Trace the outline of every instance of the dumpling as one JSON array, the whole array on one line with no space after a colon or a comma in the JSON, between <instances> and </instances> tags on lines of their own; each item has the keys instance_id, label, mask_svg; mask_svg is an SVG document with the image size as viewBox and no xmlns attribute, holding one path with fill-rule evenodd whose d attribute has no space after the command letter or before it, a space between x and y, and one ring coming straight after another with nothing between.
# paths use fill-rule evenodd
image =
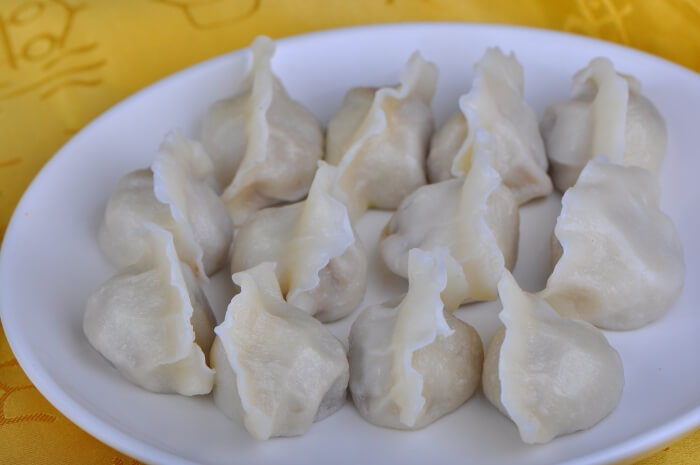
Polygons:
<instances>
[{"instance_id":1,"label":"dumpling","mask_svg":"<svg viewBox=\"0 0 700 465\"><path fill-rule=\"evenodd\" d=\"M547 160L535 113L523 98L523 69L513 54L506 56L497 48L489 48L475 67L475 75L471 91L459 99L459 110L453 114L433 136L427 161L428 175L431 182L443 181L453 177L464 178L471 167L473 154L479 150L476 132L480 129L488 131L492 135L491 164L501 176L505 185L510 188L519 205L535 198L548 195L552 190L552 183L547 174Z\"/></svg>"},{"instance_id":2,"label":"dumpling","mask_svg":"<svg viewBox=\"0 0 700 465\"><path fill-rule=\"evenodd\" d=\"M456 261L462 265L464 275L469 284L469 300L495 300L497 296L497 283L504 268L512 269L516 259L519 233L519 212L517 203L510 190L503 184L499 175L489 164L489 153L484 151L477 154L465 179L454 179L421 187L405 199L382 232L379 249L384 262L391 271L407 278L409 249L416 248L430 250L436 247L447 248ZM480 132L477 137L490 137L486 132Z\"/></svg>"},{"instance_id":3,"label":"dumpling","mask_svg":"<svg viewBox=\"0 0 700 465\"><path fill-rule=\"evenodd\" d=\"M683 286L685 271L682 247L676 230L670 219L659 208L660 197L658 181L652 174L642 168L616 165L608 162L601 156L586 164L576 184L565 193L562 199L562 210L554 228L553 255L556 265L541 294L561 315L583 319L601 328L621 330L638 328L657 319L667 311L679 295Z\"/></svg>"},{"instance_id":4,"label":"dumpling","mask_svg":"<svg viewBox=\"0 0 700 465\"><path fill-rule=\"evenodd\" d=\"M441 294L446 288L448 280L445 264L437 255L414 248L409 255L409 289L405 297L367 308L358 317L352 326L349 337L350 387L353 400L363 418L373 424L384 427L407 430L422 428L456 409L470 398L479 385L483 360L483 347L478 333L470 326L444 310Z\"/></svg>"},{"instance_id":5,"label":"dumpling","mask_svg":"<svg viewBox=\"0 0 700 465\"><path fill-rule=\"evenodd\" d=\"M139 231L144 222L155 223L173 234L176 250L181 260L188 264L198 277L206 277L221 268L226 262L232 237L232 225L227 210L208 182L212 169L211 161L199 143L185 138L176 132L166 137L150 169L135 171L127 174L118 181L108 201L99 232L99 245L106 258L120 269L135 263L143 256L145 244Z\"/></svg>"},{"instance_id":6,"label":"dumpling","mask_svg":"<svg viewBox=\"0 0 700 465\"><path fill-rule=\"evenodd\" d=\"M233 246L232 263L232 273L245 270L266 261L278 262L277 273L283 294L288 302L325 322L336 320L345 316L358 307L364 296L367 283L367 260L364 249L351 225L346 206L331 195L337 179L337 168L320 161L319 166L306 201L289 205L260 210L238 230Z\"/></svg>"},{"instance_id":7,"label":"dumpling","mask_svg":"<svg viewBox=\"0 0 700 465\"><path fill-rule=\"evenodd\" d=\"M395 209L404 197L426 182L424 164L433 127L433 117L430 105L435 91L438 71L434 64L424 61L416 51L410 58L397 86L378 88L355 88L348 91L340 108L328 124L326 146L326 160L340 169L339 188L346 195L352 220L356 219L371 206L383 209Z\"/></svg>"},{"instance_id":8,"label":"dumpling","mask_svg":"<svg viewBox=\"0 0 700 465\"><path fill-rule=\"evenodd\" d=\"M114 365L120 373L132 382L150 391L165 393L177 393L190 396L210 393L214 379L214 371L207 366L205 357L214 339L214 318L206 298L189 267L179 261L171 233L148 222L139 231L146 246L146 253L138 263L104 283L88 299L83 321L83 330L92 346Z\"/></svg>"},{"instance_id":9,"label":"dumpling","mask_svg":"<svg viewBox=\"0 0 700 465\"><path fill-rule=\"evenodd\" d=\"M653 104L641 94L641 83L634 77L616 72L611 61L606 58L599 57L592 60L587 67L576 73L573 78L572 95L570 100L553 104L545 112L540 124L551 166L551 173L554 184L562 192L574 184L579 174L588 161L599 155L606 155L613 163L640 166L658 175L665 154L667 141L665 121Z\"/></svg>"},{"instance_id":10,"label":"dumpling","mask_svg":"<svg viewBox=\"0 0 700 465\"><path fill-rule=\"evenodd\" d=\"M319 123L311 112L298 102L290 98L271 68L271 59L274 52L274 44L268 37L259 37L252 43L253 63L243 91L236 97L216 103L205 118L202 135L205 146L212 150L218 184L225 188L221 196L228 208L235 226L243 224L251 214L260 209L277 203L301 200L307 194L315 172L317 162L323 156L323 133Z\"/></svg>"},{"instance_id":11,"label":"dumpling","mask_svg":"<svg viewBox=\"0 0 700 465\"><path fill-rule=\"evenodd\" d=\"M313 422L322 420L336 411L344 404L349 376L347 356L343 345L319 321L284 301L275 275L274 264L266 262L249 270L234 274L232 279L241 289L241 293L234 297L228 307L224 322L215 328L216 337L211 350L212 363L216 371L216 381L213 392L215 403L227 416L244 425L251 435L261 440L273 437L303 435Z\"/></svg>"},{"instance_id":12,"label":"dumpling","mask_svg":"<svg viewBox=\"0 0 700 465\"><path fill-rule=\"evenodd\" d=\"M499 316L504 325L496 332L488 346L483 371L483 389L488 400L515 423L523 441L530 444L547 442L558 436L589 428L612 412L620 400L624 383L623 367L618 353L610 346L602 333L586 322L560 317L543 299L522 291L510 273L505 272L498 286L503 309Z\"/></svg>"}]
</instances>

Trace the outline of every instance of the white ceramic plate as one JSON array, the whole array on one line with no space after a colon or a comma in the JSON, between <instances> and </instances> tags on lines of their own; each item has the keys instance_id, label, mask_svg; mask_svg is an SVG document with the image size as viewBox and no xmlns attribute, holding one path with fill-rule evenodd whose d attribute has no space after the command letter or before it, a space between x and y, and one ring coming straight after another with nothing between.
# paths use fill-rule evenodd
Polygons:
<instances>
[{"instance_id":1,"label":"white ceramic plate","mask_svg":"<svg viewBox=\"0 0 700 465\"><path fill-rule=\"evenodd\" d=\"M490 45L514 51L526 70L526 98L540 113L548 103L568 97L571 75L598 54L610 57L619 69L641 78L645 92L667 119L669 138L668 153L661 177L664 210L673 218L684 244L687 267L686 288L667 316L636 332L608 333L608 338L624 359L626 384L621 402L612 414L591 430L556 439L548 445L528 446L520 441L516 428L478 393L460 409L418 433L379 429L363 421L349 402L341 411L311 428L305 437L258 442L216 410L210 396L194 398L149 393L128 383L87 343L81 328L84 304L91 291L114 272L99 255L95 232L112 185L126 172L149 165L158 144L169 129L178 127L195 136L204 110L214 101L233 93L245 70L247 52L236 52L192 67L143 90L99 117L64 146L44 168L23 197L6 232L0 263L0 309L5 332L17 359L37 388L66 416L97 438L135 457L151 463L247 464L252 463L388 463L563 464L604 463L627 458L655 448L700 424L700 315L697 311L700 256L700 226L695 204L700 196L697 120L700 106L700 76L666 61L609 43L546 31L512 27L462 24L406 24L329 31L280 40L273 65L291 95L309 106L325 123L340 104L344 92L352 86L392 83L415 48L441 68L434 106L438 123L456 108L457 97L470 88L472 65ZM549 269L549 237L560 205L557 195L522 208L520 254L514 274L523 286L532 291L543 288ZM406 284L383 270L376 255L376 237L389 214L370 211L360 222L359 231L372 256L370 286L364 306L401 292ZM486 343L497 326L498 303L487 303L460 310L458 315L475 326ZM221 273L207 291L220 314L231 296L227 277ZM357 313L330 327L334 333L344 339Z\"/></svg>"}]
</instances>

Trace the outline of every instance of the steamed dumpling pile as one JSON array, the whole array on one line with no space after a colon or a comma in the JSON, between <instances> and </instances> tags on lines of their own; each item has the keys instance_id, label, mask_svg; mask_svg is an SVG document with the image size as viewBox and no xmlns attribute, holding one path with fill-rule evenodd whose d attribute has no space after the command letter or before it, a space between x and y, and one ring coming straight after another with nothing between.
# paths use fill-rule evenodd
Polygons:
<instances>
[{"instance_id":1,"label":"steamed dumpling pile","mask_svg":"<svg viewBox=\"0 0 700 465\"><path fill-rule=\"evenodd\" d=\"M480 381L483 358L482 342L478 334L472 327L446 312L441 296L448 284L446 265L439 255L413 248L409 255L409 289L405 297L365 309L357 318L351 329L349 338L350 388L353 400L363 418L374 425L398 429L410 430L422 428L456 409L472 396Z\"/></svg>"},{"instance_id":2,"label":"steamed dumpling pile","mask_svg":"<svg viewBox=\"0 0 700 465\"><path fill-rule=\"evenodd\" d=\"M620 357L599 330L584 321L562 317L542 298L522 291L510 273L505 271L498 287L503 309L499 316L504 325L493 337L487 349L483 375L483 390L488 400L517 425L522 441L530 444L548 442L555 437L591 427L611 413L620 400L624 383L624 374Z\"/></svg>"},{"instance_id":3,"label":"steamed dumpling pile","mask_svg":"<svg viewBox=\"0 0 700 465\"><path fill-rule=\"evenodd\" d=\"M617 73L610 59L599 57L592 60L588 66L574 75L571 99L551 106L545 111L541 125L551 166L551 172L554 185L562 192L573 185L587 162L600 154L606 156L614 163L642 167L657 175L666 152L667 137L664 119L652 103L642 95L640 82L632 76Z\"/></svg>"},{"instance_id":4,"label":"steamed dumpling pile","mask_svg":"<svg viewBox=\"0 0 700 465\"><path fill-rule=\"evenodd\" d=\"M325 322L336 320L345 316L357 308L363 299L367 283L367 261L364 249L351 225L346 206L334 197L332 192L337 179L337 168L320 161L307 200L293 204L259 210L238 230L233 246L231 265L232 274L245 270L266 261L279 263L276 269L283 295L287 301Z\"/></svg>"},{"instance_id":5,"label":"steamed dumpling pile","mask_svg":"<svg viewBox=\"0 0 700 465\"><path fill-rule=\"evenodd\" d=\"M421 429L462 406L482 383L486 398L515 423L525 443L539 443L595 425L614 410L623 391L624 375L620 357L597 328L633 330L665 314L682 290L685 268L678 232L659 206L658 173L666 147L666 124L632 77L616 73L609 60L597 58L575 75L572 99L549 107L539 128L533 110L524 100L522 67L515 57L490 48L476 65L472 90L459 98L459 108L434 135L431 102L436 89L438 69L414 52L395 86L350 89L328 127L325 163L322 128L308 109L291 99L271 69L274 42L262 36L252 44L252 64L238 94L212 105L202 121L202 144L173 133L162 145L150 169L132 172L120 179L110 197L99 233L100 248L119 271L89 297L82 326L89 341L126 379L150 391L194 395L212 392L216 406L258 439L299 435L343 406L348 388L361 417L374 425L403 430ZM516 260L519 235L519 205L552 192L547 155L556 187L566 191L552 239L554 270L539 294L524 293L510 273ZM322 324L348 316L361 304L367 287L368 258L352 224L371 206L396 210L380 236L378 251L389 270L408 279L408 293L360 312L350 329L349 350ZM463 303L501 298L503 309L499 315L504 327L495 332L485 357L479 333L451 313ZM233 282L241 289L228 305L224 321L217 328L200 284L225 264L229 255Z\"/></svg>"},{"instance_id":6,"label":"steamed dumpling pile","mask_svg":"<svg viewBox=\"0 0 700 465\"><path fill-rule=\"evenodd\" d=\"M547 174L547 160L535 113L523 98L523 69L513 54L506 56L497 48L489 48L475 67L475 75L471 91L459 98L459 108L433 136L427 163L430 182L444 181L453 177L464 178L470 170L475 154L485 150L489 151L490 163L503 179L503 183L511 190L518 204L523 204L535 198L548 195L552 190L551 181ZM487 131L492 137L486 138L476 136L481 131Z\"/></svg>"},{"instance_id":7,"label":"steamed dumpling pile","mask_svg":"<svg viewBox=\"0 0 700 465\"><path fill-rule=\"evenodd\" d=\"M469 285L463 302L474 300L495 300L497 296L497 284L504 269L512 269L516 259L519 230L519 217L518 204L511 191L504 185L498 172L490 166L488 153L482 151L475 158L465 179L455 179L420 187L403 201L383 231L379 247L384 262L391 271L403 277L408 277L409 251L414 248L426 250L441 247L448 249L453 258L461 265L461 270ZM482 132L478 136L489 138L488 133Z\"/></svg>"},{"instance_id":8,"label":"steamed dumpling pile","mask_svg":"<svg viewBox=\"0 0 700 465\"><path fill-rule=\"evenodd\" d=\"M673 223L659 208L660 196L658 181L648 170L634 166L623 166L610 163L602 156L587 163L573 187L567 190L562 199L562 210L555 227L552 246L555 267L541 296L562 315L585 320L601 328L623 330L639 328L662 316L679 296L683 286L685 270L681 243Z\"/></svg>"},{"instance_id":9,"label":"steamed dumpling pile","mask_svg":"<svg viewBox=\"0 0 700 465\"><path fill-rule=\"evenodd\" d=\"M83 321L83 329L90 343L130 381L150 391L188 395L206 394L211 391L215 373L207 366L205 356L212 344L214 319L208 302L190 268L179 260L171 233L154 224L147 223L137 232L146 246L140 261L104 283L89 297Z\"/></svg>"},{"instance_id":10,"label":"steamed dumpling pile","mask_svg":"<svg viewBox=\"0 0 700 465\"><path fill-rule=\"evenodd\" d=\"M323 135L320 125L312 113L301 104L289 97L280 81L272 72L271 63L275 43L266 37L260 37L252 43L253 63L242 90L235 97L215 103L204 118L202 136L204 146L211 152L218 184L223 190L221 197L228 208L235 226L241 225L257 210L277 203L298 201L308 193L318 162L323 156Z\"/></svg>"},{"instance_id":11,"label":"steamed dumpling pile","mask_svg":"<svg viewBox=\"0 0 700 465\"><path fill-rule=\"evenodd\" d=\"M207 181L213 172L212 162L198 142L184 138L177 131L166 137L150 169L138 170L127 174L118 181L108 201L99 233L99 245L106 258L119 269L137 262L147 251L147 246L139 232L142 225L147 222L156 224L169 231L173 236L178 257L190 266L198 277L204 277L217 271L225 264L232 237L232 224L224 205Z\"/></svg>"},{"instance_id":12,"label":"steamed dumpling pile","mask_svg":"<svg viewBox=\"0 0 700 465\"><path fill-rule=\"evenodd\" d=\"M241 292L233 298L227 310L224 322L215 328L216 338L212 346L211 359L216 372L216 381L213 393L216 404L225 414L244 425L247 431L257 439L304 434L314 422L325 418L339 409L345 402L349 373L348 362L343 345L317 320L305 312L284 301L275 275L274 264L267 262L233 276L234 282L240 286Z\"/></svg>"},{"instance_id":13,"label":"steamed dumpling pile","mask_svg":"<svg viewBox=\"0 0 700 465\"><path fill-rule=\"evenodd\" d=\"M326 146L326 161L339 167L339 189L344 195L353 221L360 216L371 206L384 209L395 209L404 197L426 182L424 164L433 127L433 117L430 105L435 91L438 72L435 65L423 60L417 52L411 56L397 86L377 88L358 87L348 91L340 108L328 124Z\"/></svg>"}]
</instances>

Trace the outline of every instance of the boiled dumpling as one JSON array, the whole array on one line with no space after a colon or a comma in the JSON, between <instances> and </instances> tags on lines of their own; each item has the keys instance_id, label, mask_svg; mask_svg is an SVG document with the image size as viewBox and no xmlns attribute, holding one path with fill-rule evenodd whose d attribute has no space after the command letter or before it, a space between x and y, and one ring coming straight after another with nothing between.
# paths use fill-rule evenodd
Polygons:
<instances>
[{"instance_id":1,"label":"boiled dumpling","mask_svg":"<svg viewBox=\"0 0 700 465\"><path fill-rule=\"evenodd\" d=\"M547 109L542 119L541 126L551 166L552 178L557 189L563 191L575 184L579 174L588 161L598 155L605 155L614 163L643 167L655 174L659 172L665 153L667 141L665 121L653 104L641 94L641 84L634 77L616 72L610 60L600 57L592 60L587 67L576 73L573 78L572 95L570 100L554 104Z\"/></svg>"},{"instance_id":2,"label":"boiled dumpling","mask_svg":"<svg viewBox=\"0 0 700 465\"><path fill-rule=\"evenodd\" d=\"M150 391L188 395L206 394L211 391L215 373L207 366L205 358L214 338L214 318L208 303L190 268L179 261L171 234L158 226L148 223L139 230L143 242L147 244L146 253L138 263L100 286L88 299L82 327L89 342L130 381Z\"/></svg>"},{"instance_id":3,"label":"boiled dumpling","mask_svg":"<svg viewBox=\"0 0 700 465\"><path fill-rule=\"evenodd\" d=\"M200 278L212 274L225 264L232 237L232 224L225 207L208 182L212 169L211 161L199 143L185 138L176 132L166 138L150 169L134 171L120 178L108 201L99 233L100 248L108 259L120 269L137 262L144 253L144 243L138 231L144 222L152 222L168 230L173 234L178 256L191 267Z\"/></svg>"},{"instance_id":4,"label":"boiled dumpling","mask_svg":"<svg viewBox=\"0 0 700 465\"><path fill-rule=\"evenodd\" d=\"M250 220L238 230L233 246L232 273L245 270L265 261L278 262L277 273L282 291L287 301L325 322L339 319L353 311L361 302L364 296L367 282L367 261L364 249L351 225L346 206L331 194L337 178L337 168L319 161L319 167L306 200L295 204L261 210L252 216Z\"/></svg>"},{"instance_id":5,"label":"boiled dumpling","mask_svg":"<svg viewBox=\"0 0 700 465\"><path fill-rule=\"evenodd\" d=\"M503 309L499 316L505 326L496 332L487 349L483 375L483 390L490 402L515 423L525 443L545 443L558 436L589 428L597 423L614 410L621 396L624 383L623 367L618 353L610 346L602 333L586 322L561 317L542 299L521 290L510 273L505 272L498 286Z\"/></svg>"},{"instance_id":6,"label":"boiled dumpling","mask_svg":"<svg viewBox=\"0 0 700 465\"><path fill-rule=\"evenodd\" d=\"M251 214L260 209L277 203L301 200L307 194L315 172L317 162L323 156L323 134L320 125L312 113L301 104L289 97L281 83L271 70L271 59L274 52L274 44L268 37L259 37L252 44L253 64L243 90L237 97L219 102L212 107L203 124L203 141L212 152L219 185L225 187L222 197L236 226L243 224Z\"/></svg>"},{"instance_id":7,"label":"boiled dumpling","mask_svg":"<svg viewBox=\"0 0 700 465\"><path fill-rule=\"evenodd\" d=\"M313 422L321 420L338 410L345 402L349 375L347 358L344 347L320 322L301 310L284 301L275 275L274 264L266 262L249 270L233 275L233 281L241 287L241 293L235 296L228 307L224 322L215 328L216 335L211 354L212 363L216 370L216 382L213 393L216 405L227 415L245 426L249 433L257 439L285 436L296 436L304 434Z\"/></svg>"},{"instance_id":8,"label":"boiled dumpling","mask_svg":"<svg viewBox=\"0 0 700 465\"><path fill-rule=\"evenodd\" d=\"M599 327L620 330L637 328L657 319L667 311L681 292L685 273L682 247L676 230L670 219L659 208L660 195L658 182L652 174L641 168L616 165L599 156L587 164L575 185L566 192L562 199L562 209L554 231L553 255L556 265L541 295L562 315L583 319Z\"/></svg>"},{"instance_id":9,"label":"boiled dumpling","mask_svg":"<svg viewBox=\"0 0 700 465\"><path fill-rule=\"evenodd\" d=\"M256 39L251 46L253 58L251 68L237 95L214 103L208 110L202 121L202 143L211 157L216 168L216 179L219 186L223 189L231 183L247 151L249 134L260 136L260 130L269 131L269 140L259 143L259 147L268 146L270 161L284 159L286 163L301 158L306 150L314 160L306 165L314 167L313 162L321 157L322 149L322 136L319 123L310 111L300 103L291 99L278 79L272 72L270 63L274 50L274 44L269 38L262 36ZM256 107L262 102L266 107L261 109ZM260 121L254 121L255 116L260 117ZM259 124L266 123L265 127Z\"/></svg>"},{"instance_id":10,"label":"boiled dumpling","mask_svg":"<svg viewBox=\"0 0 700 465\"><path fill-rule=\"evenodd\" d=\"M547 173L547 160L535 113L523 98L523 69L513 54L506 56L497 48L489 48L475 67L475 75L471 91L459 99L459 110L450 117L432 138L430 153L427 160L428 174L431 182L443 181L453 177L464 178L471 167L473 154L479 150L476 133L479 128L488 131L492 136L491 164L501 176L505 185L510 188L519 204L551 193L552 185Z\"/></svg>"},{"instance_id":11,"label":"boiled dumpling","mask_svg":"<svg viewBox=\"0 0 700 465\"><path fill-rule=\"evenodd\" d=\"M445 264L438 255L413 248L409 258L409 289L405 297L368 308L361 313L352 326L349 337L350 387L353 400L363 418L369 422L379 426L407 430L422 428L459 407L473 394L479 384L483 359L483 347L478 333L470 326L444 310L441 294L446 288L448 279Z\"/></svg>"},{"instance_id":12,"label":"boiled dumpling","mask_svg":"<svg viewBox=\"0 0 700 465\"><path fill-rule=\"evenodd\" d=\"M405 196L426 182L424 165L431 133L433 129L433 117L430 105L436 86L438 70L433 64L423 60L417 52L409 60L397 86L378 88L355 88L348 91L340 108L328 124L326 147L326 158L329 163L340 166L339 188L348 197L347 201L353 221L371 206L386 209L395 209Z\"/></svg>"},{"instance_id":13,"label":"boiled dumpling","mask_svg":"<svg viewBox=\"0 0 700 465\"><path fill-rule=\"evenodd\" d=\"M406 277L408 272L408 251L413 248L428 250L438 247L447 248L456 261L460 263L469 285L469 300L495 300L497 296L497 283L504 268L512 269L517 254L519 219L518 205L510 190L504 186L499 175L489 164L488 152L479 152L475 157L473 164L465 179L454 179L421 187L404 200L383 231L379 246L381 255L388 268L396 274ZM486 132L480 132L477 137L490 137Z\"/></svg>"}]
</instances>

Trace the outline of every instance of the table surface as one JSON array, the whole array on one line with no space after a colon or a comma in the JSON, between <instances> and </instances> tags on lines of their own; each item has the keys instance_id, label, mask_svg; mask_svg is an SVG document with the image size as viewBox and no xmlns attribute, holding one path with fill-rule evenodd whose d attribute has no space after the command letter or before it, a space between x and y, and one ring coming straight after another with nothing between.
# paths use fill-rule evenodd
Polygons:
<instances>
[{"instance_id":1,"label":"table surface","mask_svg":"<svg viewBox=\"0 0 700 465\"><path fill-rule=\"evenodd\" d=\"M532 0L518 3L505 0L278 0L122 0L116 3L99 0L3 0L0 6L0 238L16 204L33 177L58 148L89 121L114 104L156 80L195 63L249 44L258 33L276 38L316 30L371 23L406 21L465 21L506 23L561 30L610 40L670 59L696 71L700 71L700 0ZM139 463L92 438L60 414L31 384L14 358L0 326L0 463L27 464L65 464L94 463L126 465ZM641 461L639 465L700 463L700 429Z\"/></svg>"}]
</instances>

